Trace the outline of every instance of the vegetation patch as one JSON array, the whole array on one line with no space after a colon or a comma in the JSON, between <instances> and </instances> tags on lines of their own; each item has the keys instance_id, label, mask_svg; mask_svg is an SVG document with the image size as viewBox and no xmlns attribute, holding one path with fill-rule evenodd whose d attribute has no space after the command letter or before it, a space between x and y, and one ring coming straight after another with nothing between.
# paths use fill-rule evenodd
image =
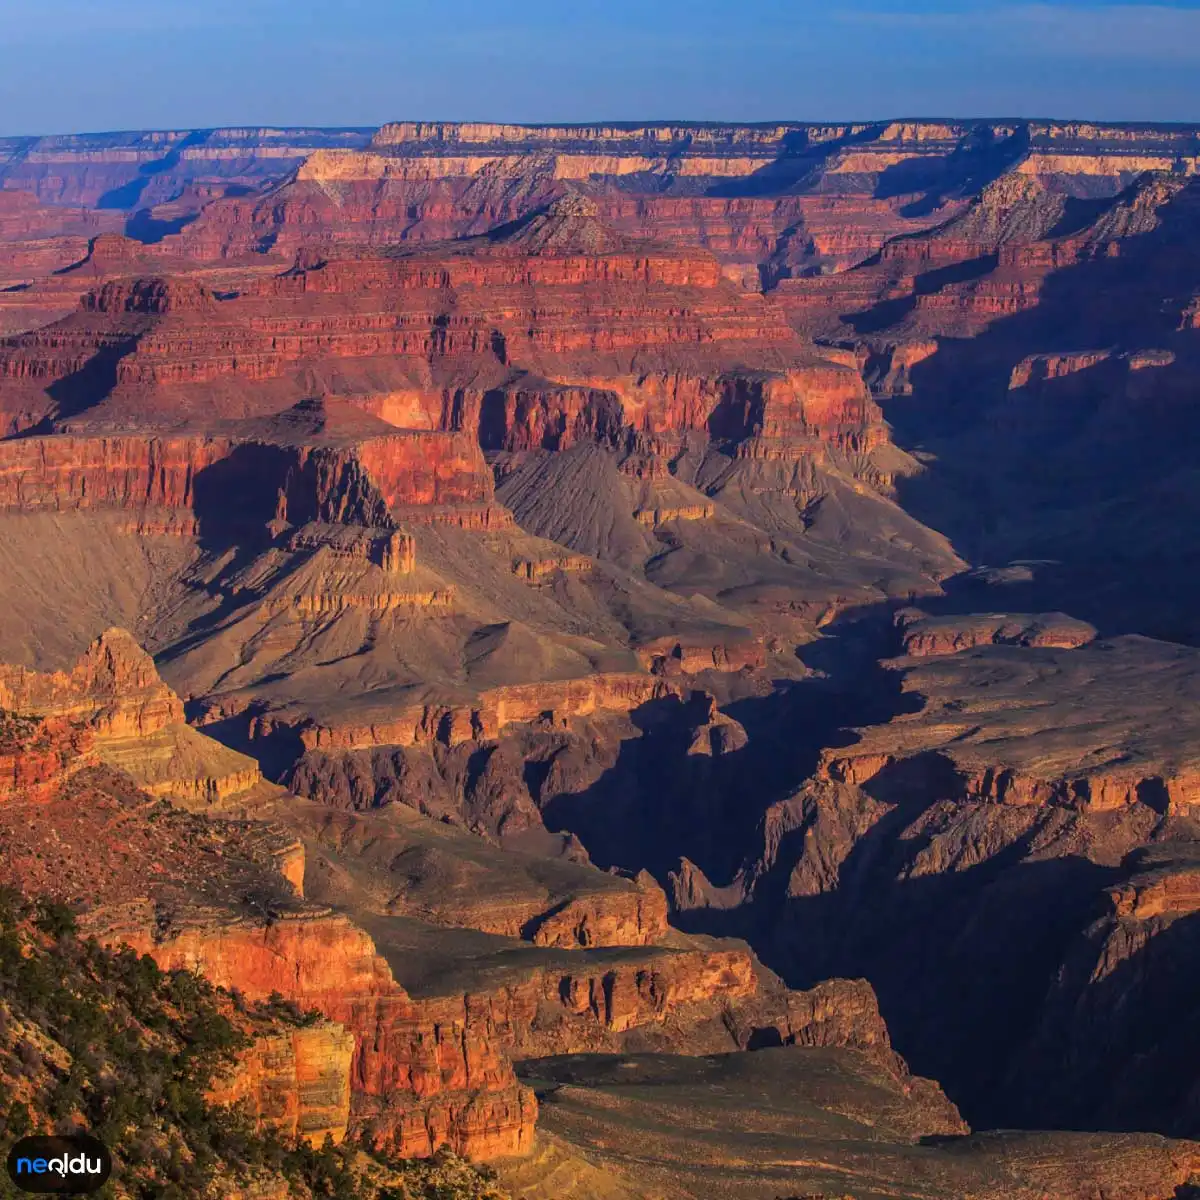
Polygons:
<instances>
[{"instance_id":1,"label":"vegetation patch","mask_svg":"<svg viewBox=\"0 0 1200 1200\"><path fill-rule=\"evenodd\" d=\"M73 911L59 901L28 898L10 889L0 889L0 1156L26 1134L89 1132L105 1143L114 1155L114 1175L96 1195L106 1200L181 1200L193 1198L380 1200L506 1200L487 1173L444 1152L427 1161L389 1160L355 1142L315 1148L256 1126L244 1112L210 1103L207 1092L255 1038L321 1019L278 997L250 1006L190 971L162 972L152 959L127 948L115 952L77 934ZM0 1174L0 1196L20 1196Z\"/></svg>"}]
</instances>

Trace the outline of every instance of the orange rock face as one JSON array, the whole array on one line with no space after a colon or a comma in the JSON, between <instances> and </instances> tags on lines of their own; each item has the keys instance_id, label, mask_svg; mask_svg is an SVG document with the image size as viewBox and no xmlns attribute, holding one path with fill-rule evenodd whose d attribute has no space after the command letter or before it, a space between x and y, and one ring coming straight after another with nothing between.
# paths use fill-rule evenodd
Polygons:
<instances>
[{"instance_id":1,"label":"orange rock face","mask_svg":"<svg viewBox=\"0 0 1200 1200\"><path fill-rule=\"evenodd\" d=\"M494 449L566 448L582 438L616 439L626 430L667 435L707 429L726 439L804 437L864 448L883 428L855 373L822 361L794 334L777 305L729 284L711 254L639 241L608 229L595 202L566 197L522 220L503 238L479 238L449 249L399 254L301 251L291 272L251 280L224 298L181 275L112 280L84 295L79 312L48 329L26 334L0 356L0 375L12 381L1 401L15 425L65 417L72 427L157 424L171 411L183 417L266 415L304 399L314 377L299 364L336 363L337 384L323 387L391 425L471 435L469 443L445 442L448 467L460 476L478 468L462 456L477 442ZM441 478L421 479L429 448L413 433L406 440L363 446L364 463L390 504L432 505L487 500ZM91 384L73 405L59 392ZM195 389L211 384L201 411ZM422 456L421 464L404 457L405 446ZM744 368L751 344L757 369Z\"/></svg>"},{"instance_id":2,"label":"orange rock face","mask_svg":"<svg viewBox=\"0 0 1200 1200\"><path fill-rule=\"evenodd\" d=\"M633 945L649 945L661 939L667 930L667 896L649 874L642 872L636 880L636 890L632 895L622 894L617 904L607 899L602 909L593 901L582 899L569 903L546 918L532 932L533 944L551 947L575 947Z\"/></svg>"},{"instance_id":3,"label":"orange rock face","mask_svg":"<svg viewBox=\"0 0 1200 1200\"><path fill-rule=\"evenodd\" d=\"M144 736L183 720L183 707L177 696L162 682L152 660L126 631L112 628L93 643L71 672L41 674L19 667L0 667L0 709L63 718L88 726L96 736L108 737Z\"/></svg>"},{"instance_id":4,"label":"orange rock face","mask_svg":"<svg viewBox=\"0 0 1200 1200\"><path fill-rule=\"evenodd\" d=\"M271 1126L286 1137L299 1136L319 1147L328 1135L337 1144L345 1138L350 1118L350 1071L356 1038L342 1026L328 1021L300 1027L287 1032L256 1037L250 1049L242 1054L234 1070L209 1093L214 1104L243 1107L257 1123Z\"/></svg>"},{"instance_id":5,"label":"orange rock face","mask_svg":"<svg viewBox=\"0 0 1200 1200\"><path fill-rule=\"evenodd\" d=\"M31 438L3 445L3 506L8 510L28 511L99 507L169 509L191 507L194 476L230 452L227 441L133 437L96 438L57 437L49 439Z\"/></svg>"},{"instance_id":6,"label":"orange rock face","mask_svg":"<svg viewBox=\"0 0 1200 1200\"><path fill-rule=\"evenodd\" d=\"M95 763L92 747L93 737L86 729L63 718L31 718L3 712L0 716L0 802L16 800L26 803L48 800L57 794L68 778L77 771Z\"/></svg>"},{"instance_id":7,"label":"orange rock face","mask_svg":"<svg viewBox=\"0 0 1200 1200\"><path fill-rule=\"evenodd\" d=\"M305 1008L315 1007L355 1035L355 1047L350 1076L352 1120L402 1156L427 1155L444 1143L477 1159L518 1154L529 1147L536 1107L531 1094L517 1084L488 1029L468 1008L450 1023L410 999L375 952L371 938L341 917L287 920L266 928L198 929L163 942L130 934L123 939L153 956L163 969L198 969L220 986L238 989L251 999L267 999L275 992Z\"/></svg>"},{"instance_id":8,"label":"orange rock face","mask_svg":"<svg viewBox=\"0 0 1200 1200\"><path fill-rule=\"evenodd\" d=\"M489 993L428 1001L429 1011L442 1020L480 1019L515 1058L527 1058L614 1046L614 1037L636 1030L644 1035L661 1026L685 1026L709 1014L724 1001L732 1004L753 996L758 989L750 957L744 950L669 954L635 965L532 971L518 983Z\"/></svg>"},{"instance_id":9,"label":"orange rock face","mask_svg":"<svg viewBox=\"0 0 1200 1200\"><path fill-rule=\"evenodd\" d=\"M606 709L626 712L643 704L677 694L678 689L669 682L653 676L632 674L597 674L582 679L503 687L486 692L477 706L427 706L399 712L385 724L328 727L306 720L297 730L305 749L351 749L378 745L411 746L439 742L452 746L481 737L494 737L509 724L535 721L547 714L552 723ZM259 736L275 733L275 727L259 722L252 731Z\"/></svg>"},{"instance_id":10,"label":"orange rock face","mask_svg":"<svg viewBox=\"0 0 1200 1200\"><path fill-rule=\"evenodd\" d=\"M160 523L175 532L194 532L203 522L215 526L290 518L300 524L312 519L387 525L391 505L485 505L492 493L491 480L476 446L452 434L406 434L367 440L351 450L328 446L292 447L211 437L152 438L135 436L29 438L6 444L0 454L0 507L19 512L112 509L129 512L141 522ZM241 495L244 505L227 504Z\"/></svg>"}]
</instances>

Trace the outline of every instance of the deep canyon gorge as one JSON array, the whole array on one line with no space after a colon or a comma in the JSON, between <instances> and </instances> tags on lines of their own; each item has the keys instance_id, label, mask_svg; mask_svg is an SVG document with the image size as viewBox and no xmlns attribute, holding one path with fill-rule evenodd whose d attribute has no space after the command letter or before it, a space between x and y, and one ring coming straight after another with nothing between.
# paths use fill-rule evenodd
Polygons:
<instances>
[{"instance_id":1,"label":"deep canyon gorge","mask_svg":"<svg viewBox=\"0 0 1200 1200\"><path fill-rule=\"evenodd\" d=\"M424 1159L445 1150L494 1170L496 1195L563 1200L1169 1200L1200 1194L1200 628L1196 615L1200 353L1200 127L1041 121L902 121L833 125L399 123L354 130L237 128L0 139L0 886L69 905L82 935L203 978L255 1014L290 1004L303 1021L249 1016L237 1063L210 1093L282 1135ZM224 1178L222 1195L268 1200L300 1194L266 1170ZM18 1062L24 1025L0 1020L0 1079L29 1100Z\"/></svg>"}]
</instances>

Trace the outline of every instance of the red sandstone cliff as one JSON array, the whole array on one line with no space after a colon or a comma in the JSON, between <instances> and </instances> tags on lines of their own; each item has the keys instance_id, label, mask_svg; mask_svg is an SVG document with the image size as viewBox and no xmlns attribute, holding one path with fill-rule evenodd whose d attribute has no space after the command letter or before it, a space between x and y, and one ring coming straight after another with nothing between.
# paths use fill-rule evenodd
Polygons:
<instances>
[{"instance_id":1,"label":"red sandstone cliff","mask_svg":"<svg viewBox=\"0 0 1200 1200\"><path fill-rule=\"evenodd\" d=\"M351 1072L351 1120L403 1156L426 1155L444 1143L477 1158L517 1154L528 1148L536 1107L530 1093L518 1086L486 1027L468 1011L443 1024L399 987L367 935L341 917L289 919L263 929L247 925L186 930L162 942L127 930L120 937L154 956L163 968L199 969L218 986L236 988L251 999L267 999L274 992L307 1008L317 1008L356 1036Z\"/></svg>"},{"instance_id":2,"label":"red sandstone cliff","mask_svg":"<svg viewBox=\"0 0 1200 1200\"><path fill-rule=\"evenodd\" d=\"M65 782L76 772L96 762L91 734L79 725L61 718L42 719L3 711L0 707L0 802L38 803L57 795Z\"/></svg>"},{"instance_id":3,"label":"red sandstone cliff","mask_svg":"<svg viewBox=\"0 0 1200 1200\"><path fill-rule=\"evenodd\" d=\"M663 852L642 837L654 796L621 795L618 762L637 732L598 728L670 708L691 673L743 674L713 686L755 711L757 673L798 668L792 650L840 612L913 597L962 564L887 499L897 494L933 524L976 510L938 497L949 469L994 498L1007 537L1027 483L1088 497L1129 476L1136 446L1187 462L1194 331L1192 148L1167 130L918 124L800 130L540 129L480 126L392 127L375 144L318 154L269 195L166 197L188 170L165 162L150 182L164 220L203 213L160 245L97 236L81 268L0 300L47 312L83 293L77 311L0 347L0 427L25 436L0 442L0 507L11 522L124 514L132 532L272 539L263 559L165 584L166 639L208 658L197 693L220 686L208 715L248 721L263 748L301 740L308 762L409 746L465 765L478 832L545 833L538 805L558 804L560 846ZM904 1040L959 1085L978 1046L993 1080L1037 980L983 994L979 946L1046 971L1099 877L1141 843L1186 823L1200 777L1186 727L1143 693L1191 694L1167 655L1139 685L1125 645L1085 648L1094 630L1067 617L978 616L916 619L901 632L906 653L926 658L927 708L847 744L830 736L813 780L762 813L763 853L727 888L681 879L678 906L729 910L755 896L754 932L803 973L877 973ZM616 1048L636 1034L679 1048L678 1031L731 994L730 1022L794 1038L871 1038L867 1002L836 989L794 1022L753 1018L749 955L697 951L533 973L507 986L420 1000L362 966L361 934L297 921L219 920L164 935L156 954L209 956L216 970L329 1008L356 1035L354 1120L421 1152L440 1140L490 1154L528 1138L528 1101L507 1074L501 1050ZM93 769L88 740L64 719L99 722L102 760L129 770L179 713L132 671L124 693L72 709L73 675L49 685L14 676L12 706L47 713L36 749L0 750L0 794L47 804ZM687 819L654 834L685 850L722 839L759 733L709 704L678 738L648 742L689 786ZM1108 1038L1128 973L1187 916L1185 871L1114 898L1092 991L1061 991ZM642 953L663 931L659 894L648 890L475 918L493 934L527 934L557 954L614 945ZM28 185L79 196L128 169L74 147L47 147ZM243 759L180 777L137 775L156 794L214 804L259 781ZM898 453L863 376L913 444L982 415L983 438L914 463ZM302 1053L260 1065L255 1104L300 1085ZM532 752L464 764L527 724L563 734ZM1107 501L1060 536L1119 532L1127 507ZM1176 513L1188 488L1132 473L1155 511ZM5 847L9 866L46 881L46 846ZM1115 691L1144 706L1126 721L1092 705ZM145 862L121 837L112 872L125 881ZM1053 456L1065 429L1082 430L1073 473ZM485 451L522 526L565 547L512 532ZM1078 702L1025 703L1058 677ZM472 654L525 626L476 677ZM613 182L632 166L654 183L650 196ZM519 598L484 553L521 572ZM794 326L839 342L816 353ZM140 743L114 759L109 737ZM314 954L345 972L321 978ZM193 278L197 257L222 264Z\"/></svg>"},{"instance_id":4,"label":"red sandstone cliff","mask_svg":"<svg viewBox=\"0 0 1200 1200\"><path fill-rule=\"evenodd\" d=\"M299 1136L320 1147L327 1136L339 1143L345 1138L349 1123L351 1094L350 1071L355 1042L354 1035L335 1022L322 1021L268 1033L258 1032L248 1050L241 1054L234 1069L209 1092L210 1098L216 1104L241 1107L257 1123L271 1126L285 1138Z\"/></svg>"},{"instance_id":5,"label":"red sandstone cliff","mask_svg":"<svg viewBox=\"0 0 1200 1200\"><path fill-rule=\"evenodd\" d=\"M183 708L177 696L162 682L152 660L126 631L113 628L96 640L71 671L43 674L20 667L0 667L0 708L19 713L63 718L88 727L99 737L136 737L149 735L183 719Z\"/></svg>"}]
</instances>

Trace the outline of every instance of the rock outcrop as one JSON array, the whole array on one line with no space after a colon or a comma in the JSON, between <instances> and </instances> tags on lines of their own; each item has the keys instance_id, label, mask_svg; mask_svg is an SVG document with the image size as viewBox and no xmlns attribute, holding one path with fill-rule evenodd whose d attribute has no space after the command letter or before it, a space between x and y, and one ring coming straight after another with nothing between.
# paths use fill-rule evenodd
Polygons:
<instances>
[{"instance_id":1,"label":"rock outcrop","mask_svg":"<svg viewBox=\"0 0 1200 1200\"><path fill-rule=\"evenodd\" d=\"M624 906L600 908L584 899L569 901L539 921L531 931L533 944L550 947L576 947L628 945L647 945L659 941L667 931L667 900L662 890L648 873L642 872L635 880L635 890Z\"/></svg>"},{"instance_id":2,"label":"rock outcrop","mask_svg":"<svg viewBox=\"0 0 1200 1200\"><path fill-rule=\"evenodd\" d=\"M536 1109L532 1096L516 1084L508 1064L486 1025L466 1010L447 1021L447 1012L414 1002L396 982L368 936L345 919L332 916L298 917L265 927L248 924L184 929L167 939L122 931L119 939L153 955L163 968L199 969L217 985L237 989L251 999L265 1000L275 993L305 1008L315 1008L346 1027L356 1040L350 1072L351 1116L355 1126L402 1156L425 1156L445 1143L477 1159L519 1154L528 1147Z\"/></svg>"},{"instance_id":3,"label":"rock outcrop","mask_svg":"<svg viewBox=\"0 0 1200 1200\"><path fill-rule=\"evenodd\" d=\"M156 804L125 775L85 763L65 775L38 778L9 801L0 832L5 848L3 881L81 904L88 930L110 945L128 945L153 956L163 969L201 969L209 980L252 1001L292 1000L300 1011L319 1010L327 1019L257 1043L218 1095L245 1102L264 1120L317 1140L363 1130L403 1155L427 1155L443 1144L478 1158L519 1153L529 1144L536 1107L530 1094L517 1084L494 1032L467 1012L456 1022L413 999L396 982L368 935L345 918L297 900L295 839L254 823L213 821ZM28 721L10 731L23 740L26 761L39 762L42 725ZM30 799L39 803L44 819L31 824L19 811Z\"/></svg>"},{"instance_id":4,"label":"rock outcrop","mask_svg":"<svg viewBox=\"0 0 1200 1200\"><path fill-rule=\"evenodd\" d=\"M925 700L921 711L865 731L852 748L827 751L820 770L828 780L865 788L887 801L914 796L1018 806L1057 805L1096 813L1144 805L1163 811L1188 811L1196 803L1196 753L1183 699L1191 689L1196 663L1192 650L1142 638L1124 638L1090 643L1077 650L985 648L905 669L902 686Z\"/></svg>"},{"instance_id":5,"label":"rock outcrop","mask_svg":"<svg viewBox=\"0 0 1200 1200\"><path fill-rule=\"evenodd\" d=\"M126 773L150 794L201 807L222 804L255 788L263 779L255 761L195 733L185 724L183 706L177 695L160 678L152 660L126 630L113 628L98 637L71 671L42 674L19 667L0 668L0 708L40 718L48 731L67 729L70 756L82 753L85 744L90 756L78 758L79 762L99 761Z\"/></svg>"},{"instance_id":6,"label":"rock outcrop","mask_svg":"<svg viewBox=\"0 0 1200 1200\"><path fill-rule=\"evenodd\" d=\"M84 727L64 719L32 717L0 709L0 802L37 803L52 798L75 772L95 764L97 759L93 749L94 738Z\"/></svg>"},{"instance_id":7,"label":"rock outcrop","mask_svg":"<svg viewBox=\"0 0 1200 1200\"><path fill-rule=\"evenodd\" d=\"M351 1095L350 1084L355 1037L343 1026L331 1021L318 1021L280 1032L258 1034L231 1072L209 1094L215 1104L242 1107L256 1123L269 1125L286 1138L301 1137L319 1148L328 1136L337 1144L345 1138L349 1124Z\"/></svg>"},{"instance_id":8,"label":"rock outcrop","mask_svg":"<svg viewBox=\"0 0 1200 1200\"><path fill-rule=\"evenodd\" d=\"M484 693L477 704L458 706L425 706L392 714L386 724L329 728L306 720L297 730L302 745L309 750L351 750L374 746L416 746L438 742L451 747L467 741L495 737L511 724L546 720L552 725L560 725L571 719L607 709L625 713L647 703L678 695L676 687L658 677L634 673L600 674L581 679L503 687ZM259 729L262 734L274 733L274 726Z\"/></svg>"},{"instance_id":9,"label":"rock outcrop","mask_svg":"<svg viewBox=\"0 0 1200 1200\"><path fill-rule=\"evenodd\" d=\"M152 660L127 631L111 628L95 641L71 671L42 674L19 667L0 668L0 707L20 713L62 718L90 728L100 738L146 737L183 720L183 708L177 696L162 682Z\"/></svg>"},{"instance_id":10,"label":"rock outcrop","mask_svg":"<svg viewBox=\"0 0 1200 1200\"><path fill-rule=\"evenodd\" d=\"M924 657L950 654L984 645L1015 645L1069 649L1088 644L1098 635L1093 626L1060 613L1046 614L973 614L969 616L931 617L913 608L897 613L897 625L902 633L904 654L909 657Z\"/></svg>"},{"instance_id":11,"label":"rock outcrop","mask_svg":"<svg viewBox=\"0 0 1200 1200\"><path fill-rule=\"evenodd\" d=\"M1095 916L1068 948L1047 995L1036 1030L1012 1070L1011 1088L1036 1080L1030 1105L1031 1114L1062 1113L1072 1124L1127 1128L1137 1120L1182 1136L1193 1136L1200 1127L1197 1086L1190 1051L1196 1040L1197 1016L1192 999L1197 957L1195 923L1198 901L1195 843L1166 843L1136 851L1127 862L1120 878L1109 885L1096 905Z\"/></svg>"},{"instance_id":12,"label":"rock outcrop","mask_svg":"<svg viewBox=\"0 0 1200 1200\"><path fill-rule=\"evenodd\" d=\"M601 1159L636 1144L648 1177L684 1162L697 1195L728 1190L703 1158L706 1087L757 1092L720 1138L773 1138L770 1194L921 1191L988 1197L1172 1196L1195 1172L1193 1147L1145 1137L966 1134L932 1075L975 1124L1196 1133L1194 871L1200 756L1194 708L1194 421L1200 257L1195 129L1027 121L537 126L403 122L375 131L218 130L0 142L0 600L13 615L0 634L26 668L0 668L0 877L79 905L86 928L263 1001L319 1012L259 1041L221 1092L292 1135L372 1138L403 1156L447 1146L483 1158L529 1150L536 1106L511 1060L545 1093L555 1143ZM678 1103L687 1138L646 1119L620 1072ZM769 1100L776 1064L795 1064L812 1139L789 1134L797 1109ZM599 1054L629 1060L552 1063L546 1057Z\"/></svg>"}]
</instances>

